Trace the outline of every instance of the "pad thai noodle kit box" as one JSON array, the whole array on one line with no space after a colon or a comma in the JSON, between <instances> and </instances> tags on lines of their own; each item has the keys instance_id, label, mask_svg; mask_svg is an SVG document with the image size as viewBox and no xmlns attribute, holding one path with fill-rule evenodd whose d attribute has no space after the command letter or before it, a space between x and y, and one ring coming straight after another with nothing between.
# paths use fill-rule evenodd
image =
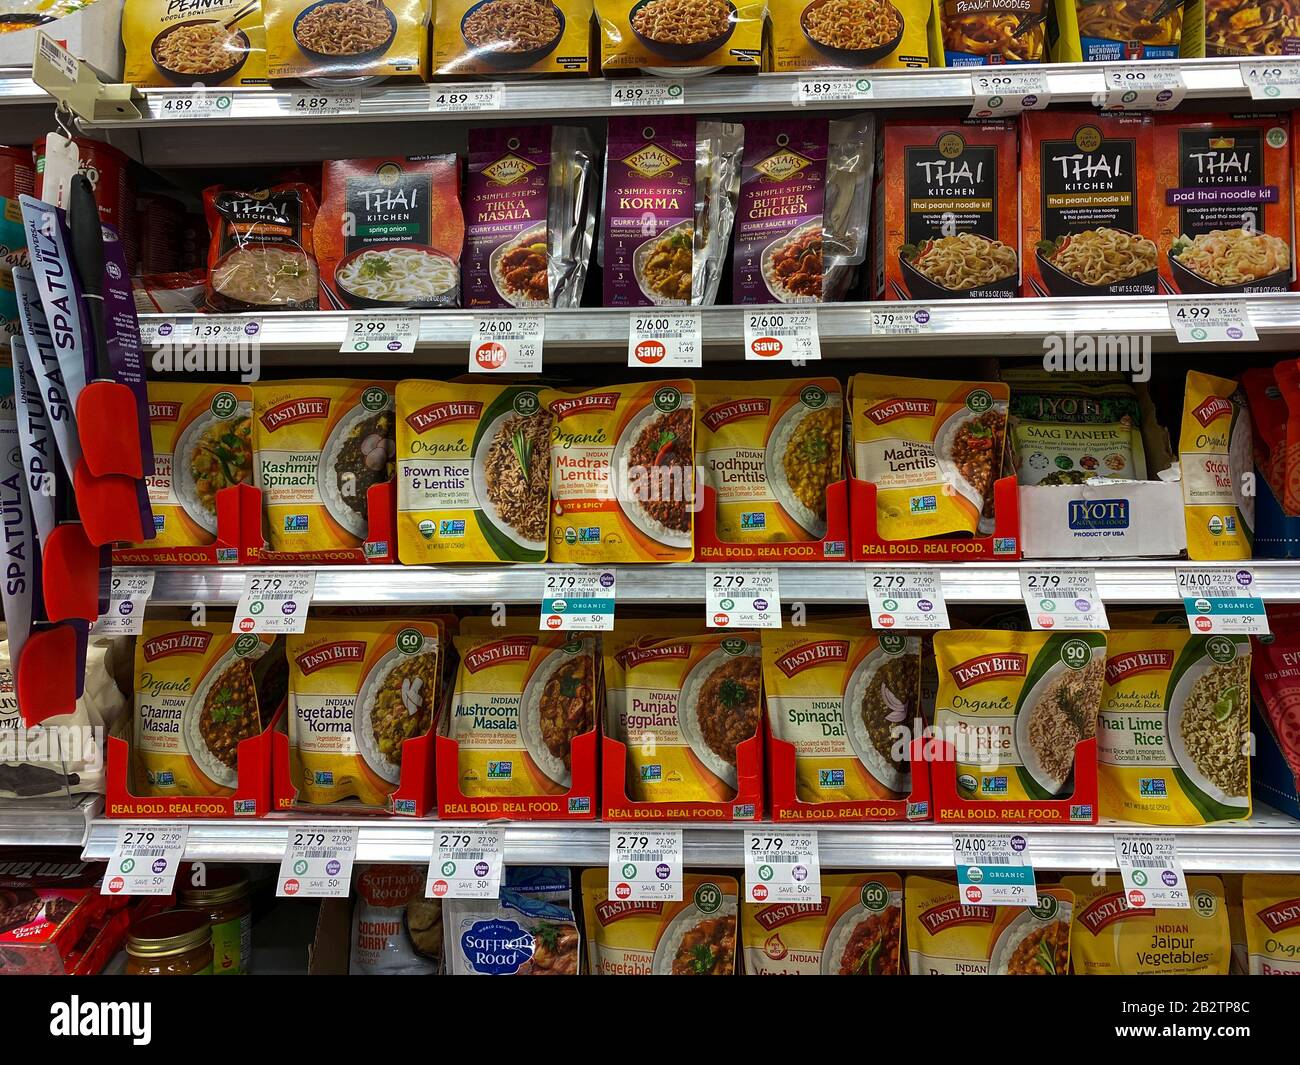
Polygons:
<instances>
[{"instance_id":1,"label":"pad thai noodle kit box","mask_svg":"<svg viewBox=\"0 0 1300 1065\"><path fill-rule=\"evenodd\" d=\"M169 0L128 0L123 4L92 3L77 15L78 19L113 9L121 13L121 39L126 51L122 81L136 86L185 87L201 85L210 88L266 83L266 43L261 4L235 0L210 0L201 4L174 3ZM93 53L78 46L78 40L64 36L69 19L60 21L56 34L77 56L83 57L108 74L111 68L100 66ZM31 46L24 61L31 64Z\"/></svg>"},{"instance_id":2,"label":"pad thai noodle kit box","mask_svg":"<svg viewBox=\"0 0 1300 1065\"><path fill-rule=\"evenodd\" d=\"M778 72L912 68L944 65L941 58L932 64L930 21L932 17L930 0L773 0L769 0L771 69Z\"/></svg>"},{"instance_id":3,"label":"pad thai noodle kit box","mask_svg":"<svg viewBox=\"0 0 1300 1065\"><path fill-rule=\"evenodd\" d=\"M1023 296L1064 296L1155 295L1157 291L1157 257L1154 236L1158 231L1152 118L1149 114L1039 111L1021 115L1021 237Z\"/></svg>"},{"instance_id":4,"label":"pad thai noodle kit box","mask_svg":"<svg viewBox=\"0 0 1300 1065\"><path fill-rule=\"evenodd\" d=\"M594 4L600 42L601 68L605 74L640 69L671 75L702 73L729 67L729 72L758 71L762 64L762 49L766 4L759 0L598 0Z\"/></svg>"},{"instance_id":5,"label":"pad thai noodle kit box","mask_svg":"<svg viewBox=\"0 0 1300 1065\"><path fill-rule=\"evenodd\" d=\"M504 75L585 74L596 68L591 56L592 34L592 0L463 0L439 0L435 5L432 47L434 75L452 77L470 74Z\"/></svg>"},{"instance_id":6,"label":"pad thai noodle kit box","mask_svg":"<svg viewBox=\"0 0 1300 1065\"><path fill-rule=\"evenodd\" d=\"M267 71L270 78L332 79L381 78L400 76L425 78L428 71L431 0L261 0L266 25Z\"/></svg>"},{"instance_id":7,"label":"pad thai noodle kit box","mask_svg":"<svg viewBox=\"0 0 1300 1065\"><path fill-rule=\"evenodd\" d=\"M1262 113L1237 116L1224 115L1198 120L1192 116L1159 115L1156 120L1155 133L1159 222L1159 268L1162 282L1170 291L1206 295L1288 290L1293 278L1289 123L1284 115Z\"/></svg>"},{"instance_id":8,"label":"pad thai noodle kit box","mask_svg":"<svg viewBox=\"0 0 1300 1065\"><path fill-rule=\"evenodd\" d=\"M459 662L454 691L441 722L437 741L439 812L443 818L590 818L595 816L599 670L597 642L593 637L561 632L459 634L454 640Z\"/></svg>"},{"instance_id":9,"label":"pad thai noodle kit box","mask_svg":"<svg viewBox=\"0 0 1300 1065\"><path fill-rule=\"evenodd\" d=\"M879 143L878 173L881 223L876 231L876 285L878 298L912 300L1013 297L1019 293L1017 169L1017 127L1010 120L988 119L946 123L887 120Z\"/></svg>"},{"instance_id":10,"label":"pad thai noodle kit box","mask_svg":"<svg viewBox=\"0 0 1300 1065\"><path fill-rule=\"evenodd\" d=\"M745 975L901 975L903 884L897 873L869 873L821 874L821 897L816 903L741 903L741 929Z\"/></svg>"}]
</instances>

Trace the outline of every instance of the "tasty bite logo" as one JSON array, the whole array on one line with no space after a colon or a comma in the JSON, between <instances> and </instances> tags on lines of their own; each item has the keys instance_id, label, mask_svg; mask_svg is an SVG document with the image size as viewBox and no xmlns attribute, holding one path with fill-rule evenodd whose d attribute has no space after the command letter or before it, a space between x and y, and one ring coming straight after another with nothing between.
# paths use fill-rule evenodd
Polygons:
<instances>
[{"instance_id":1,"label":"tasty bite logo","mask_svg":"<svg viewBox=\"0 0 1300 1065\"><path fill-rule=\"evenodd\" d=\"M702 421L709 430L715 432L723 426L736 421L753 417L766 417L770 411L770 400L763 398L739 400L714 406L703 413Z\"/></svg>"},{"instance_id":2,"label":"tasty bite logo","mask_svg":"<svg viewBox=\"0 0 1300 1065\"><path fill-rule=\"evenodd\" d=\"M1232 414L1232 405L1226 398L1210 395L1193 410L1194 416L1202 426L1208 427L1210 423L1220 417Z\"/></svg>"},{"instance_id":3,"label":"tasty bite logo","mask_svg":"<svg viewBox=\"0 0 1300 1065\"><path fill-rule=\"evenodd\" d=\"M788 677L792 677L805 670L829 662L842 662L847 660L849 645L848 640L825 640L798 646L777 659L775 664Z\"/></svg>"},{"instance_id":4,"label":"tasty bite logo","mask_svg":"<svg viewBox=\"0 0 1300 1065\"><path fill-rule=\"evenodd\" d=\"M484 405L481 401L450 401L430 404L411 413L404 419L417 434L422 434L437 426L457 421L479 421Z\"/></svg>"},{"instance_id":5,"label":"tasty bite logo","mask_svg":"<svg viewBox=\"0 0 1300 1065\"><path fill-rule=\"evenodd\" d=\"M1117 921L1136 916L1151 916L1155 914L1154 909L1136 909L1129 906L1122 892L1112 892L1100 896L1083 909L1076 918L1076 923L1081 923L1089 932L1095 936Z\"/></svg>"},{"instance_id":6,"label":"tasty bite logo","mask_svg":"<svg viewBox=\"0 0 1300 1065\"><path fill-rule=\"evenodd\" d=\"M287 425L303 421L327 418L329 412L330 400L324 397L304 397L288 400L270 407L260 415L260 421L268 431L273 432Z\"/></svg>"},{"instance_id":7,"label":"tasty bite logo","mask_svg":"<svg viewBox=\"0 0 1300 1065\"><path fill-rule=\"evenodd\" d=\"M613 411L617 405L619 395L614 392L607 392L554 400L549 407L557 420L562 420L567 417L592 411Z\"/></svg>"},{"instance_id":8,"label":"tasty bite logo","mask_svg":"<svg viewBox=\"0 0 1300 1065\"><path fill-rule=\"evenodd\" d=\"M537 643L537 636L513 636L483 645L465 653L463 660L464 667L472 674L487 668L510 662L527 661Z\"/></svg>"},{"instance_id":9,"label":"tasty bite logo","mask_svg":"<svg viewBox=\"0 0 1300 1065\"><path fill-rule=\"evenodd\" d=\"M690 656L690 647L682 642L653 647L630 646L617 653L616 658L625 669L631 669L650 661L665 659L684 659Z\"/></svg>"},{"instance_id":10,"label":"tasty bite logo","mask_svg":"<svg viewBox=\"0 0 1300 1065\"><path fill-rule=\"evenodd\" d=\"M1264 923L1271 933L1275 934L1293 927L1300 925L1300 898L1293 898L1278 903L1257 912L1256 916Z\"/></svg>"},{"instance_id":11,"label":"tasty bite logo","mask_svg":"<svg viewBox=\"0 0 1300 1065\"><path fill-rule=\"evenodd\" d=\"M305 675L340 664L355 664L363 661L366 653L366 644L362 641L336 641L306 651L296 657L296 662L301 672Z\"/></svg>"},{"instance_id":12,"label":"tasty bite logo","mask_svg":"<svg viewBox=\"0 0 1300 1065\"><path fill-rule=\"evenodd\" d=\"M1000 677L1015 676L1024 676L1027 671L1028 655L1021 653L996 653L981 655L951 667L949 672L958 687L964 689L972 685Z\"/></svg>"},{"instance_id":13,"label":"tasty bite logo","mask_svg":"<svg viewBox=\"0 0 1300 1065\"><path fill-rule=\"evenodd\" d=\"M144 642L143 653L146 661L151 661L177 654L201 654L206 652L214 634L203 630L183 630L150 639Z\"/></svg>"},{"instance_id":14,"label":"tasty bite logo","mask_svg":"<svg viewBox=\"0 0 1300 1065\"><path fill-rule=\"evenodd\" d=\"M656 901L621 901L614 899L607 899L595 904L594 911L598 921L603 926L607 926L625 918L648 914L662 914L663 903Z\"/></svg>"},{"instance_id":15,"label":"tasty bite logo","mask_svg":"<svg viewBox=\"0 0 1300 1065\"><path fill-rule=\"evenodd\" d=\"M921 923L932 936L946 929L962 925L994 923L995 910L993 906L968 905L955 901L945 901L922 912L919 918Z\"/></svg>"},{"instance_id":16,"label":"tasty bite logo","mask_svg":"<svg viewBox=\"0 0 1300 1065\"><path fill-rule=\"evenodd\" d=\"M923 417L933 417L937 409L937 403L934 399L900 397L880 402L867 409L864 415L878 426L900 418Z\"/></svg>"},{"instance_id":17,"label":"tasty bite logo","mask_svg":"<svg viewBox=\"0 0 1300 1065\"><path fill-rule=\"evenodd\" d=\"M765 930L770 931L788 923L812 916L825 917L829 910L829 898L823 896L818 903L785 903L759 907L752 912L754 918Z\"/></svg>"},{"instance_id":18,"label":"tasty bite logo","mask_svg":"<svg viewBox=\"0 0 1300 1065\"><path fill-rule=\"evenodd\" d=\"M150 422L162 422L178 420L183 405L179 402L161 401L150 401L148 405Z\"/></svg>"},{"instance_id":19,"label":"tasty bite logo","mask_svg":"<svg viewBox=\"0 0 1300 1065\"><path fill-rule=\"evenodd\" d=\"M1167 672L1172 669L1174 662L1174 653L1169 650L1157 649L1122 653L1111 657L1106 661L1105 672L1106 683L1112 683L1141 673L1154 672Z\"/></svg>"}]
</instances>

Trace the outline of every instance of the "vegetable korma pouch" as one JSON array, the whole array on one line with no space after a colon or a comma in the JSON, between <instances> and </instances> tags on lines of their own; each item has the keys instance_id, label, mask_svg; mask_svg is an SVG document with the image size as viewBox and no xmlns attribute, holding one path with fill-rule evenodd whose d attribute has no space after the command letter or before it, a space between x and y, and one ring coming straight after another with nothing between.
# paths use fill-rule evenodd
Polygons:
<instances>
[{"instance_id":1,"label":"vegetable korma pouch","mask_svg":"<svg viewBox=\"0 0 1300 1065\"><path fill-rule=\"evenodd\" d=\"M1227 975L1232 947L1223 884L1217 876L1188 876L1186 880L1191 904L1189 909L1149 909L1129 907L1119 875L1106 875L1104 886L1095 885L1091 876L1062 876L1061 884L1075 893L1076 906L1071 938L1071 954L1075 975Z\"/></svg>"},{"instance_id":2,"label":"vegetable korma pouch","mask_svg":"<svg viewBox=\"0 0 1300 1065\"><path fill-rule=\"evenodd\" d=\"M1267 875L1250 873L1242 878L1242 898L1250 975L1300 975L1300 877L1293 875Z\"/></svg>"},{"instance_id":3,"label":"vegetable korma pouch","mask_svg":"<svg viewBox=\"0 0 1300 1065\"><path fill-rule=\"evenodd\" d=\"M291 774L301 802L323 805L352 797L367 805L381 806L400 783L404 741L429 733L439 704L443 647L441 624L430 620L310 620L307 632L286 637L290 665L289 728Z\"/></svg>"},{"instance_id":4,"label":"vegetable korma pouch","mask_svg":"<svg viewBox=\"0 0 1300 1065\"><path fill-rule=\"evenodd\" d=\"M1068 975L1076 894L1066 887L1037 887L1038 905L1031 907L972 905L962 903L955 881L912 875L905 877L905 895L909 975Z\"/></svg>"},{"instance_id":5,"label":"vegetable korma pouch","mask_svg":"<svg viewBox=\"0 0 1300 1065\"><path fill-rule=\"evenodd\" d=\"M1233 380L1192 371L1187 374L1179 445L1181 478L1189 558L1195 560L1232 560L1251 559L1255 513L1254 491L1247 491L1247 476L1253 473L1253 445L1250 418L1239 384Z\"/></svg>"},{"instance_id":6,"label":"vegetable korma pouch","mask_svg":"<svg viewBox=\"0 0 1300 1065\"><path fill-rule=\"evenodd\" d=\"M900 797L911 792L911 772L904 741L920 714L920 638L892 632L874 632L855 622L821 622L804 628L765 631L762 635L764 685L771 736L795 745L796 794L803 803Z\"/></svg>"},{"instance_id":7,"label":"vegetable korma pouch","mask_svg":"<svg viewBox=\"0 0 1300 1065\"><path fill-rule=\"evenodd\" d=\"M933 640L940 678L936 703L936 728L956 749L958 791L965 799L1015 800L1055 798L1067 792L1073 773L1076 744L1094 735L1104 676L1107 637L1101 632L1023 632L986 629L936 632Z\"/></svg>"}]
</instances>

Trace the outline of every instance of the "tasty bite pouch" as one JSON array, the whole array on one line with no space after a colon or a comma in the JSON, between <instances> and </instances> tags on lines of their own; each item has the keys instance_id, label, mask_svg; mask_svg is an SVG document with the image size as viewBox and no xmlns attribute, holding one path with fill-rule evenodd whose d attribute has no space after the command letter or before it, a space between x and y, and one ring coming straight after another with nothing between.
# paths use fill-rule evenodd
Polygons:
<instances>
[{"instance_id":1,"label":"tasty bite pouch","mask_svg":"<svg viewBox=\"0 0 1300 1065\"><path fill-rule=\"evenodd\" d=\"M1247 948L1249 975L1300 975L1300 877L1293 875L1268 875L1250 873L1242 878L1241 889Z\"/></svg>"},{"instance_id":2,"label":"tasty bite pouch","mask_svg":"<svg viewBox=\"0 0 1300 1065\"><path fill-rule=\"evenodd\" d=\"M1255 509L1254 491L1247 491L1247 475L1253 474L1253 445L1249 414L1238 381L1193 371L1187 374L1179 447L1180 466L1189 560L1240 560L1252 558Z\"/></svg>"}]
</instances>

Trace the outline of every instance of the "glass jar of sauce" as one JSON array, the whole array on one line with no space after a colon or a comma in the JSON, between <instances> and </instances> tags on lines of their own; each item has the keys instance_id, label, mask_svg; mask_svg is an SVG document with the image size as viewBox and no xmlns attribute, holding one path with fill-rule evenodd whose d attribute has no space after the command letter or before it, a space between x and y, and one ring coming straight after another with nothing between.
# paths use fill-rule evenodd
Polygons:
<instances>
[{"instance_id":1,"label":"glass jar of sauce","mask_svg":"<svg viewBox=\"0 0 1300 1065\"><path fill-rule=\"evenodd\" d=\"M179 907L200 913L207 919L211 928L214 958L213 971L215 975L236 975L250 972L252 909L248 876L241 867L209 864L204 869L204 885L197 886L178 880L177 891Z\"/></svg>"},{"instance_id":2,"label":"glass jar of sauce","mask_svg":"<svg viewBox=\"0 0 1300 1065\"><path fill-rule=\"evenodd\" d=\"M207 918L197 911L176 909L153 915L138 922L129 931L126 948L128 956L126 975L213 975L212 931Z\"/></svg>"}]
</instances>

